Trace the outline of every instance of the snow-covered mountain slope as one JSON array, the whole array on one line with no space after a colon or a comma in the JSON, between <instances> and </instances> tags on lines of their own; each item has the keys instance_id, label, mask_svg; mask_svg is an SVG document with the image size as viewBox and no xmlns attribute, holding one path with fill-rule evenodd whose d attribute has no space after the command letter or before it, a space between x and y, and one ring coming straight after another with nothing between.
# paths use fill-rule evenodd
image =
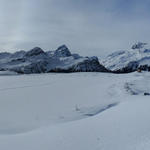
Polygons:
<instances>
[{"instance_id":1,"label":"snow-covered mountain slope","mask_svg":"<svg viewBox=\"0 0 150 150\"><path fill-rule=\"evenodd\" d=\"M12 53L0 53L0 70L3 71L13 71L19 73L27 74L34 73L38 73L57 72L108 72L108 71L105 67L100 64L97 57L82 57L77 54L71 54L71 53L68 48L64 45L63 45L58 48L58 49L54 51L44 52L41 48L37 47L36 47L31 50L27 52L23 51L19 51L15 53L11 54Z\"/></svg>"},{"instance_id":2,"label":"snow-covered mountain slope","mask_svg":"<svg viewBox=\"0 0 150 150\"><path fill-rule=\"evenodd\" d=\"M6 72L4 73L0 73L0 149L5 150L15 149L16 150L73 150L92 150L140 150L149 150L150 144L150 119L149 115L150 111L150 103L149 96L144 96L144 93L150 92L150 85L145 86L145 83L150 80L150 74L145 72L141 73L121 74L93 73L58 74L45 74L23 75L18 75L4 76L4 74L8 74L11 72ZM132 94L131 90L136 91L136 95Z\"/></svg>"},{"instance_id":3,"label":"snow-covered mountain slope","mask_svg":"<svg viewBox=\"0 0 150 150\"><path fill-rule=\"evenodd\" d=\"M120 72L132 72L138 69L138 68L142 70L146 70L150 71L150 49L142 49L140 50L133 49L125 51L120 51L113 53L105 58L105 59L100 62L107 68L113 71Z\"/></svg>"}]
</instances>

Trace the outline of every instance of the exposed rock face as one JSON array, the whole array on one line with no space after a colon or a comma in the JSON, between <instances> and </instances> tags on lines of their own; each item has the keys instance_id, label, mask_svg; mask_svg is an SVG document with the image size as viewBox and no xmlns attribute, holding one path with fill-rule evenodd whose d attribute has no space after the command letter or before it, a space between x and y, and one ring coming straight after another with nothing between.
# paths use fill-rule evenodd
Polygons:
<instances>
[{"instance_id":1,"label":"exposed rock face","mask_svg":"<svg viewBox=\"0 0 150 150\"><path fill-rule=\"evenodd\" d=\"M45 61L40 61L38 62L32 63L24 66L16 67L9 69L12 71L14 71L21 74L25 74L38 73L45 73L47 69L46 70L47 62Z\"/></svg>"},{"instance_id":2,"label":"exposed rock face","mask_svg":"<svg viewBox=\"0 0 150 150\"><path fill-rule=\"evenodd\" d=\"M71 52L69 50L66 46L67 45L63 45L59 47L58 48L54 53L55 56L58 57L67 57L71 56Z\"/></svg>"},{"instance_id":3,"label":"exposed rock face","mask_svg":"<svg viewBox=\"0 0 150 150\"><path fill-rule=\"evenodd\" d=\"M95 71L96 72L107 72L108 71L104 66L100 65L100 64L97 57L91 57L84 60L84 61L74 65L73 68L74 71L78 71L91 72Z\"/></svg>"},{"instance_id":4,"label":"exposed rock face","mask_svg":"<svg viewBox=\"0 0 150 150\"><path fill-rule=\"evenodd\" d=\"M130 73L138 70L139 66L138 68L139 64L139 63L135 61L131 62L130 61L127 65L127 66L124 67L117 70L112 71L115 73Z\"/></svg>"},{"instance_id":5,"label":"exposed rock face","mask_svg":"<svg viewBox=\"0 0 150 150\"><path fill-rule=\"evenodd\" d=\"M37 47L36 47L32 49L25 54L26 57L30 57L35 56L42 54L45 54L43 50L41 48Z\"/></svg>"},{"instance_id":6,"label":"exposed rock face","mask_svg":"<svg viewBox=\"0 0 150 150\"><path fill-rule=\"evenodd\" d=\"M76 62L70 64L70 65L66 67L67 66L61 67L57 67L49 71L50 72L111 72L109 71L105 68L105 67L100 64L97 57L87 57L83 58L77 59L77 61L74 61Z\"/></svg>"},{"instance_id":7,"label":"exposed rock face","mask_svg":"<svg viewBox=\"0 0 150 150\"><path fill-rule=\"evenodd\" d=\"M109 72L105 67L100 64L97 57L82 57L77 54L71 54L71 53L68 48L64 45L63 45L58 48L58 49L54 51L44 52L41 48L37 47L32 49L32 50L26 52L24 51L19 51L15 53L11 54L12 53L0 53L0 70L3 70L14 71L18 73L26 74L37 73L59 72Z\"/></svg>"},{"instance_id":8,"label":"exposed rock face","mask_svg":"<svg viewBox=\"0 0 150 150\"><path fill-rule=\"evenodd\" d=\"M132 46L132 49L139 49L137 50L143 49L146 44L147 46L147 43L139 42L135 44Z\"/></svg>"}]
</instances>

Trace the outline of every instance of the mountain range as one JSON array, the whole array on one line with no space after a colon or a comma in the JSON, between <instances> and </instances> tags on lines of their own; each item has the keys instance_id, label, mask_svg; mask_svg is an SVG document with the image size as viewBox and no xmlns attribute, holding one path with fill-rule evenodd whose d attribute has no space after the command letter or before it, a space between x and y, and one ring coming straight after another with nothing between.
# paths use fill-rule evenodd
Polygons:
<instances>
[{"instance_id":1,"label":"mountain range","mask_svg":"<svg viewBox=\"0 0 150 150\"><path fill-rule=\"evenodd\" d=\"M13 71L19 73L25 74L38 73L59 72L66 72L64 73L73 72L108 72L108 71L104 66L100 64L98 58L96 57L83 57L77 54L71 54L70 50L64 45L63 45L54 50L55 51L50 51L44 52L41 48L37 47L34 48L26 52L27 51L18 51L14 53L10 53L4 52L5 53L0 53L0 70L3 71Z\"/></svg>"},{"instance_id":2,"label":"mountain range","mask_svg":"<svg viewBox=\"0 0 150 150\"><path fill-rule=\"evenodd\" d=\"M58 73L85 72L102 72L123 73L127 73L137 71L138 69L146 71L150 71L150 49L146 49L143 47L138 47L138 45L134 45L131 50L118 51L113 53L109 55L105 58L100 60L96 56L90 57L85 57L81 56L78 54L72 54L66 45L63 45L52 51L43 51L40 47L36 47L28 51L18 51L14 53L12 53L4 52L0 53L0 71L11 71L22 74L41 73L57 72ZM140 44L142 43L137 43Z\"/></svg>"},{"instance_id":3,"label":"mountain range","mask_svg":"<svg viewBox=\"0 0 150 150\"><path fill-rule=\"evenodd\" d=\"M109 55L101 61L101 64L105 66L108 70L110 70L115 73L127 73L137 71L139 68L139 70L150 71L150 49L144 48L138 49L132 49L128 50L120 51L115 52Z\"/></svg>"}]
</instances>

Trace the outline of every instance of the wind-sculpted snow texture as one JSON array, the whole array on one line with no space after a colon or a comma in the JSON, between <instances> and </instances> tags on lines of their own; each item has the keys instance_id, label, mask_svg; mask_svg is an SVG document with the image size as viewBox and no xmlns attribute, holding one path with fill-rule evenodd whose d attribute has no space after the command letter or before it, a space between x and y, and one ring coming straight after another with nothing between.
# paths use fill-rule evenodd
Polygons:
<instances>
[{"instance_id":1,"label":"wind-sculpted snow texture","mask_svg":"<svg viewBox=\"0 0 150 150\"><path fill-rule=\"evenodd\" d=\"M148 72L124 74L93 73L55 74L48 74L14 75L8 71L1 71L0 74L0 150L149 150L150 148L150 96L148 95L150 92L150 75Z\"/></svg>"},{"instance_id":2,"label":"wind-sculpted snow texture","mask_svg":"<svg viewBox=\"0 0 150 150\"><path fill-rule=\"evenodd\" d=\"M19 51L15 53L0 53L0 70L3 71L13 71L19 73L25 74L38 73L59 72L108 72L108 71L105 67L100 64L97 57L82 57L77 54L71 54L71 53L68 48L64 45L61 45L57 50L53 51L44 52L41 48L37 47L36 47L31 50L26 52L24 51Z\"/></svg>"},{"instance_id":3,"label":"wind-sculpted snow texture","mask_svg":"<svg viewBox=\"0 0 150 150\"><path fill-rule=\"evenodd\" d=\"M116 73L127 73L135 71L139 69L142 70L146 71L150 71L150 49L145 49L135 50L131 49L133 50L124 51L120 51L113 53L107 57L101 62L106 68L111 70L112 71Z\"/></svg>"}]
</instances>

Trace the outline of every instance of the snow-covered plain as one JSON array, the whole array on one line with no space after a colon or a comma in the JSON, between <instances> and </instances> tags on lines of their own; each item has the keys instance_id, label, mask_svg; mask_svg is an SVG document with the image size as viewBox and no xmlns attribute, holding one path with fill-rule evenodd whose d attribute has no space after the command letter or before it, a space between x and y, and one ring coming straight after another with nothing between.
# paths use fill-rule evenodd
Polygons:
<instances>
[{"instance_id":1,"label":"snow-covered plain","mask_svg":"<svg viewBox=\"0 0 150 150\"><path fill-rule=\"evenodd\" d=\"M150 111L150 96L144 96L144 93L150 92L150 74L146 72L140 73L121 74L99 73L83 73L61 74L43 74L21 75L17 75L10 72L1 72L0 75L0 150L79 150L150 150L150 119L149 115Z\"/></svg>"}]
</instances>

